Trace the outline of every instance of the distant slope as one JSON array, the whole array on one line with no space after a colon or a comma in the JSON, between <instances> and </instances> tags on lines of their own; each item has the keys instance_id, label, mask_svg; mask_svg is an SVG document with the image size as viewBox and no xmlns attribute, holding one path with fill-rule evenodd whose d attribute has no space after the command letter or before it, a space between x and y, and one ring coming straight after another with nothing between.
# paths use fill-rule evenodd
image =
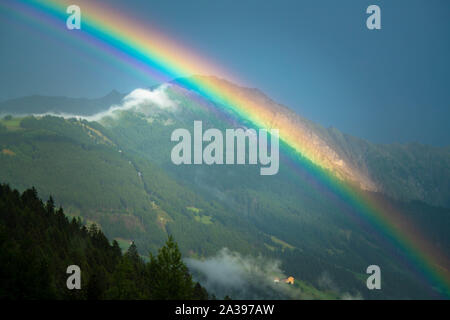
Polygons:
<instances>
[{"instance_id":1,"label":"distant slope","mask_svg":"<svg viewBox=\"0 0 450 320\"><path fill-rule=\"evenodd\" d=\"M134 152L123 149L100 133L105 130L99 124L47 116L39 119L31 117L22 119L18 130L8 130L0 135L0 180L6 182L22 190L31 185L36 185L39 192L45 196L53 194L57 202L65 206L70 215L81 215L85 218L99 223L109 236L135 240L144 252L158 248L167 236L166 223L175 219L180 223L178 227L189 228L195 237L183 237L182 248L193 248L197 243L211 238L209 230L214 229L215 243L206 242L203 251L210 252L219 245L225 243L232 248L248 248L247 240L248 236L242 231L226 228L231 219L225 215L225 210L218 204L211 204L185 187L181 186L163 171ZM213 227L207 227L186 213L188 206L200 207L213 216L223 216L215 222Z\"/></svg>"},{"instance_id":2,"label":"distant slope","mask_svg":"<svg viewBox=\"0 0 450 320\"><path fill-rule=\"evenodd\" d=\"M306 119L288 108L275 102L257 89L240 87L230 82L214 77L199 77L203 81L218 83L231 93L255 104L263 111L271 115L271 120L267 123L267 127L274 127L295 136L311 153L312 158L320 159L322 165L344 179L355 182L365 190L381 192L398 199L409 200L420 200L435 205L450 207L450 147L439 147L427 146L415 143L405 144L377 144L345 134L334 128L327 129ZM183 94L188 97L190 93Z\"/></svg>"},{"instance_id":3,"label":"distant slope","mask_svg":"<svg viewBox=\"0 0 450 320\"><path fill-rule=\"evenodd\" d=\"M344 134L335 129L328 129L322 134L336 149L345 154L347 159L362 170L366 170L372 181L379 186L380 191L395 198L405 200L419 200L435 205L444 206L450 209L450 147L438 147L423 145L418 143L400 144L376 144Z\"/></svg>"},{"instance_id":4,"label":"distant slope","mask_svg":"<svg viewBox=\"0 0 450 320\"><path fill-rule=\"evenodd\" d=\"M0 114L11 114L16 115L37 114L50 113L79 115L86 116L95 114L108 109L112 105L119 104L125 95L114 90L103 97L95 99L78 98L58 97L35 95L19 98L4 101L0 103Z\"/></svg>"}]
</instances>

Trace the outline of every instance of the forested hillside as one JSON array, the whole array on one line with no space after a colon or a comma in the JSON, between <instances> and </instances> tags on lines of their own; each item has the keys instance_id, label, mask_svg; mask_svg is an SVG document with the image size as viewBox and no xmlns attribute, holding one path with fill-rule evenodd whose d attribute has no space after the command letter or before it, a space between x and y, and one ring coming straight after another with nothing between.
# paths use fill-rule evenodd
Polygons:
<instances>
[{"instance_id":1,"label":"forested hillside","mask_svg":"<svg viewBox=\"0 0 450 320\"><path fill-rule=\"evenodd\" d=\"M120 111L97 122L74 118L67 119L51 116L3 117L0 121L0 180L21 191L34 185L44 199L53 194L56 203L63 206L67 217L80 217L82 223L98 225L108 239L116 240L121 248L128 248L130 241L135 242L141 254L155 253L164 244L168 234L175 235L183 256L200 261L213 257L224 248L249 258L259 256L279 262L279 273L295 276L295 292L287 298L342 298L348 295L365 298L429 298L440 294L440 289L424 285L402 261L396 257L404 252L392 252L384 240L338 199L326 196L299 168L292 167L282 153L279 173L274 176L260 176L257 166L176 166L170 160L171 148L170 134L177 128L191 128L195 119L203 119L204 130L213 127L222 129L250 125L231 122L226 118L216 117L210 103L197 101L189 91L167 91L170 98L178 103L179 108L175 111L162 108L153 103L145 103L137 109ZM403 213L416 225L420 225L434 245L447 252L450 243L448 234L449 210L417 202L406 203L393 200L380 193L380 201L386 201ZM381 292L368 291L365 283L367 266L375 261L382 267L385 284ZM218 298L228 294L235 298L240 289L243 298L254 297L241 288L231 291L216 291ZM326 275L333 280L333 285L323 286L321 279ZM257 293L264 292L269 299L278 297L258 288ZM267 274L263 280L273 282L274 274ZM191 269L196 278L207 287L207 283Z\"/></svg>"},{"instance_id":2,"label":"forested hillside","mask_svg":"<svg viewBox=\"0 0 450 320\"><path fill-rule=\"evenodd\" d=\"M78 219L66 217L62 208L56 208L51 197L45 204L38 197L36 189L28 189L21 194L7 185L0 185L0 299L175 299L207 299L208 295L205 289L193 281L187 268L182 261L178 246L171 236L155 256L150 255L149 262L144 262L133 242L124 255L116 241L110 242L94 223L88 228ZM67 277L66 270L69 265L78 265L81 270L81 289L69 290L66 285Z\"/></svg>"}]
</instances>

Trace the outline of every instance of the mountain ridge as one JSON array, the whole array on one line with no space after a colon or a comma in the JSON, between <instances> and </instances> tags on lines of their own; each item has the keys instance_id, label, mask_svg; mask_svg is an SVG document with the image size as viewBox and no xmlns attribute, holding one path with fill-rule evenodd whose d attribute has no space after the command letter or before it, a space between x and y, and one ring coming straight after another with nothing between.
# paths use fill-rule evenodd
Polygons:
<instances>
[{"instance_id":1,"label":"mountain ridge","mask_svg":"<svg viewBox=\"0 0 450 320\"><path fill-rule=\"evenodd\" d=\"M392 197L405 200L420 200L435 205L450 207L450 147L431 146L413 143L405 144L396 143L392 144L379 144L343 133L335 128L326 128L303 117L291 109L272 100L258 89L237 86L226 80L216 77L195 76L202 81L210 79L210 81L224 83L229 90L234 91L241 95L248 95L247 100L255 100L257 105L263 105L273 113L271 121L267 123L267 127L287 127L293 131L299 129L300 133L294 136L307 147L314 146L310 149L319 151L309 156L315 163L319 162L328 170L332 171L340 176L354 182L365 190L379 192L383 192ZM419 158L421 165L416 172L406 164L395 159L399 157L411 157L408 163L414 163L413 158ZM416 152L412 156L410 151L415 148L419 150L427 149L426 153L421 154ZM432 184L440 186L432 192L424 192ZM432 154L438 157L433 161L425 159L432 158ZM376 159L382 159L382 169ZM439 174L435 174L436 170L437 165L440 169ZM327 161L323 164L325 156Z\"/></svg>"},{"instance_id":2,"label":"mountain ridge","mask_svg":"<svg viewBox=\"0 0 450 320\"><path fill-rule=\"evenodd\" d=\"M365 290L364 272L368 262L373 260L382 265L385 283L400 282L398 289L386 286L382 297L427 297L420 284L393 259L369 226L355 222L342 207L300 176L294 175L289 166L281 166L277 176L261 177L253 166L175 166L170 160L170 151L173 145L168 138L175 128L192 126L192 119L203 119L205 126L222 128L230 126L183 93L168 90L167 94L174 99L178 99L183 107L176 111L159 108L152 102L135 110L125 109L98 122L81 119L47 116L0 119L0 180L20 189L35 185L40 193L46 196L51 193L58 204L63 204L68 215L81 217L85 222L98 224L108 237L123 242L134 240L144 254L161 246L168 234L174 234L184 255L196 259L208 259L225 247L248 260L249 255L260 255L281 261L284 273L295 277L303 298L319 297L302 284L322 289L322 293L333 292L333 297L350 296L369 298L381 297L376 293ZM448 237L446 232L447 210L424 205L404 204L410 219L419 219L420 225L429 225L426 229L435 245L448 248ZM329 289L316 279L330 274L336 285Z\"/></svg>"},{"instance_id":3,"label":"mountain ridge","mask_svg":"<svg viewBox=\"0 0 450 320\"><path fill-rule=\"evenodd\" d=\"M126 96L113 89L112 91L102 97L96 98L73 98L62 96L54 96L40 95L38 94L10 99L0 102L0 114L10 114L17 115L38 114L53 113L89 116L108 109L111 105L118 104Z\"/></svg>"},{"instance_id":4,"label":"mountain ridge","mask_svg":"<svg viewBox=\"0 0 450 320\"><path fill-rule=\"evenodd\" d=\"M438 147L415 144L377 144L343 133L335 128L326 128L303 117L288 107L277 103L258 89L238 86L229 81L213 76L197 76L192 79L197 80L217 82L233 94L240 95L246 101L251 101L252 105L257 105L260 109L270 113L269 121L265 124L269 127L277 127L292 135L296 141L307 149L309 158L342 179L352 181L365 190L383 192L398 199L411 200L421 200L434 205L450 206L450 183L445 183L445 178L450 178L450 147ZM43 100L54 100L51 105L56 113L66 113L70 115L90 116L106 110L112 105L119 105L126 95L113 91L104 97L97 99L70 98L33 96L0 103L0 113L8 111L13 114L21 114L20 110L35 114L41 111L50 112L52 108L43 109ZM402 163L396 160L396 157L415 157L421 159L422 166L419 171L415 172ZM428 156L418 154L414 150L426 150L431 154L436 154L439 159L434 161L424 159ZM439 185L437 194L424 191L432 183ZM443 178L431 173L438 162ZM25 105L21 108L11 109L18 101ZM182 78L169 82L172 86L186 79ZM33 97L39 97L37 102L32 101ZM154 86L149 90L155 90Z\"/></svg>"}]
</instances>

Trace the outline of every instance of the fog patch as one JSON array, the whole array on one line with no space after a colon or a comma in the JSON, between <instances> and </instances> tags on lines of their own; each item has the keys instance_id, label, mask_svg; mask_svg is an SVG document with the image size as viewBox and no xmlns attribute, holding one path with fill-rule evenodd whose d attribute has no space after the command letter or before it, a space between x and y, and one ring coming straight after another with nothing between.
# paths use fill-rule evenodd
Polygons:
<instances>
[{"instance_id":1,"label":"fog patch","mask_svg":"<svg viewBox=\"0 0 450 320\"><path fill-rule=\"evenodd\" d=\"M118 105L113 105L106 110L92 115L87 116L68 113L51 112L41 113L36 113L30 114L36 117L51 116L61 117L67 119L73 118L81 120L94 121L99 121L105 118L116 118L120 115L122 111L133 111L142 113L147 116L163 111L173 112L178 109L178 102L172 99L167 92L167 90L170 86L170 84L163 84L152 90L139 88L134 90L123 98L122 102Z\"/></svg>"},{"instance_id":2,"label":"fog patch","mask_svg":"<svg viewBox=\"0 0 450 320\"><path fill-rule=\"evenodd\" d=\"M295 290L292 286L281 281L278 283L273 282L275 278L283 279L288 277L281 271L281 261L269 259L260 255L258 256L245 255L223 248L216 255L203 260L191 259L192 258L185 259L186 264L195 277L209 292L214 294L217 298L222 299L227 295L234 299L300 299L299 291Z\"/></svg>"},{"instance_id":3,"label":"fog patch","mask_svg":"<svg viewBox=\"0 0 450 320\"><path fill-rule=\"evenodd\" d=\"M319 277L317 281L318 287L322 290L331 291L338 295L339 299L346 300L361 300L363 299L362 295L358 292L354 294L348 293L350 292L345 292L341 291L339 287L336 284L331 277L328 272L324 271Z\"/></svg>"},{"instance_id":4,"label":"fog patch","mask_svg":"<svg viewBox=\"0 0 450 320\"><path fill-rule=\"evenodd\" d=\"M107 110L96 114L92 116L84 117L83 118L89 121L97 121L107 117L115 117L120 114L121 111L126 111L130 110L142 113L148 116L155 113L160 110L171 111L175 111L178 105L176 101L172 100L167 93L168 84L164 84L153 90L143 89L136 89L126 96L124 98L121 105L112 106Z\"/></svg>"}]
</instances>

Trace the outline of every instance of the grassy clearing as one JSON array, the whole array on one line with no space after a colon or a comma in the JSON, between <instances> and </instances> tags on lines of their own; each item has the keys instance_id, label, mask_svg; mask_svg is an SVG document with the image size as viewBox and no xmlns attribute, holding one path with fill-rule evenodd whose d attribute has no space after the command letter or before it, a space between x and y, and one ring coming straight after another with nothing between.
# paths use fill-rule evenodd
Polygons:
<instances>
[{"instance_id":1,"label":"grassy clearing","mask_svg":"<svg viewBox=\"0 0 450 320\"><path fill-rule=\"evenodd\" d=\"M20 124L23 118L10 118L6 119L4 118L0 119L0 124L1 124L7 128L7 130L11 131L15 131L22 130Z\"/></svg>"},{"instance_id":2,"label":"grassy clearing","mask_svg":"<svg viewBox=\"0 0 450 320\"><path fill-rule=\"evenodd\" d=\"M199 214L202 210L198 208L194 207L186 207L186 209L196 214Z\"/></svg>"},{"instance_id":3,"label":"grassy clearing","mask_svg":"<svg viewBox=\"0 0 450 320\"><path fill-rule=\"evenodd\" d=\"M196 221L204 224L209 225L213 223L211 220L213 218L210 216L205 215L199 216L200 215L195 215L194 218Z\"/></svg>"},{"instance_id":4,"label":"grassy clearing","mask_svg":"<svg viewBox=\"0 0 450 320\"><path fill-rule=\"evenodd\" d=\"M323 300L334 300L339 299L339 295L333 292L325 291L321 291L310 285L302 281L296 280L294 286L299 289L300 289L301 293L302 299Z\"/></svg>"},{"instance_id":5,"label":"grassy clearing","mask_svg":"<svg viewBox=\"0 0 450 320\"><path fill-rule=\"evenodd\" d=\"M265 247L271 251L274 252L272 251L276 251L276 247L270 245L266 243L264 243Z\"/></svg>"},{"instance_id":6,"label":"grassy clearing","mask_svg":"<svg viewBox=\"0 0 450 320\"><path fill-rule=\"evenodd\" d=\"M282 250L287 249L285 248L291 249L295 249L295 247L286 242L283 241L283 240L276 238L278 237L272 236L271 237L272 242L276 243L277 244L282 246Z\"/></svg>"},{"instance_id":7,"label":"grassy clearing","mask_svg":"<svg viewBox=\"0 0 450 320\"><path fill-rule=\"evenodd\" d=\"M200 215L200 214L202 211L202 209L190 206L191 207L186 207L186 209L194 214L194 220L200 223L202 223L208 225L213 224L212 220L211 222L212 217L207 215Z\"/></svg>"}]
</instances>

